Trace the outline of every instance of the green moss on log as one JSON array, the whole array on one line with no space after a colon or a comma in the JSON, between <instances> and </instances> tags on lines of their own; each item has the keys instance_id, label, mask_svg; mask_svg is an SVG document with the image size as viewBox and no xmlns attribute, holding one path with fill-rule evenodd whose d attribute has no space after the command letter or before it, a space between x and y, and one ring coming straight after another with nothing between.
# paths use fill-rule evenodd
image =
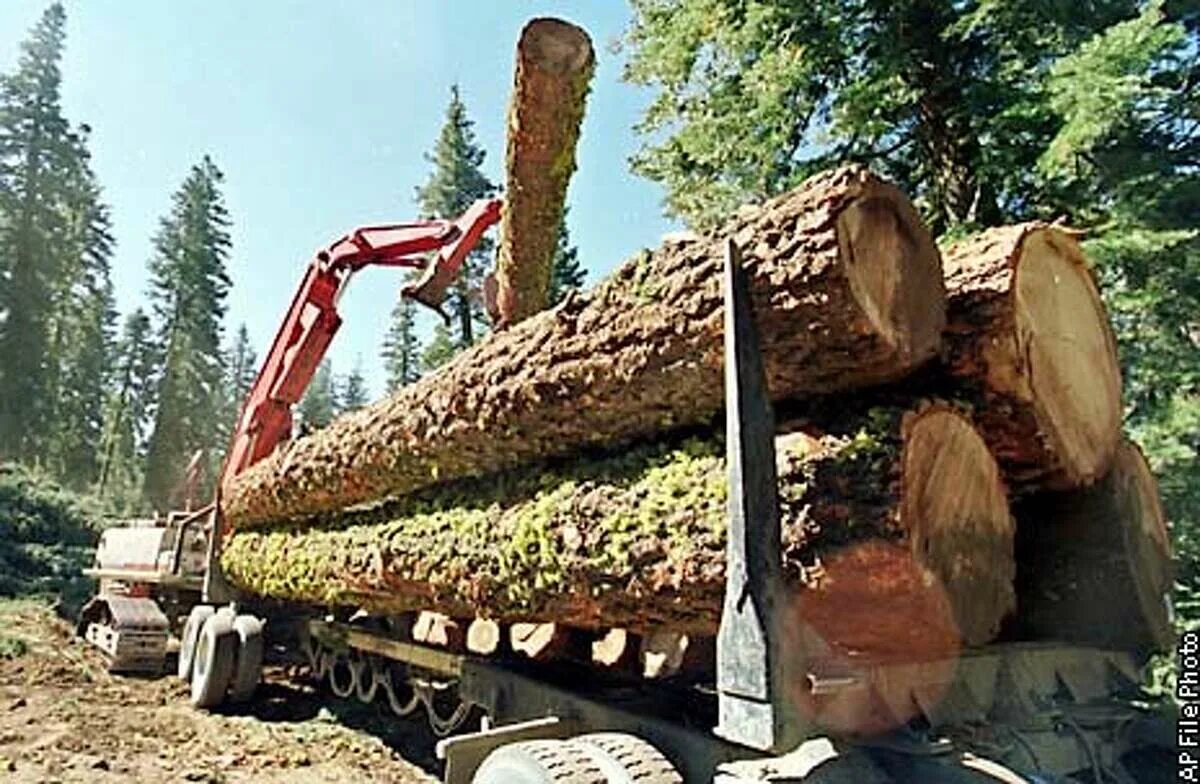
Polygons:
<instances>
[{"instance_id":1,"label":"green moss on log","mask_svg":"<svg viewBox=\"0 0 1200 784\"><path fill-rule=\"evenodd\" d=\"M232 535L224 549L222 563L230 579L247 590L278 598L327 605L360 606L378 614L432 608L458 617L478 615L503 620L555 620L585 626L622 626L634 629L665 625L708 634L715 631L722 601L725 545L726 470L721 440L714 437L693 437L683 441L645 445L628 451L449 484L367 510ZM825 550L863 539L901 539L895 515L900 411L877 410L835 433L781 436L778 453L787 574L800 584Z\"/></svg>"}]
</instances>

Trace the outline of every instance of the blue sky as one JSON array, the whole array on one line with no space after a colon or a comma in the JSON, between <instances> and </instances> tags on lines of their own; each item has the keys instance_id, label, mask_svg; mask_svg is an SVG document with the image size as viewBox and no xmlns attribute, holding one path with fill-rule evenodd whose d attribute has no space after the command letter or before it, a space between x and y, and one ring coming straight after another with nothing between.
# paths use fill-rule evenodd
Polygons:
<instances>
[{"instance_id":1,"label":"blue sky","mask_svg":"<svg viewBox=\"0 0 1200 784\"><path fill-rule=\"evenodd\" d=\"M261 357L313 251L357 224L415 219L414 187L427 177L429 152L442 122L451 84L458 83L488 157L484 168L494 181L501 181L505 108L511 88L514 45L523 22L537 15L558 15L582 25L593 36L598 62L568 203L572 206L569 227L592 282L639 248L655 245L672 224L661 216L661 188L628 172L627 159L637 144L631 128L650 96L620 81L621 59L607 47L627 25L629 11L623 2L490 2L486 0L361 2L193 0L67 0L68 34L62 93L69 120L89 123L94 166L111 209L118 243L112 267L119 307L124 313L142 301L151 236L190 166L208 152L226 174L226 199L234 223L227 333L244 321ZM361 273L340 305L345 321L330 354L337 372L347 372L360 355L373 396L382 393L383 377L378 352L400 281L397 272L378 269ZM48 3L44 0L0 1L0 72L15 68L20 41Z\"/></svg>"}]
</instances>

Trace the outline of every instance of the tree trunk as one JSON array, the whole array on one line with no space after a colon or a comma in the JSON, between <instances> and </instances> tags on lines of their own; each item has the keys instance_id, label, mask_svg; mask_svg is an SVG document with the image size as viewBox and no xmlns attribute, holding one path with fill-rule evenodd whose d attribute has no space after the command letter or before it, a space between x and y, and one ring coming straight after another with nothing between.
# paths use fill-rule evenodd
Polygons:
<instances>
[{"instance_id":1,"label":"tree trunk","mask_svg":"<svg viewBox=\"0 0 1200 784\"><path fill-rule=\"evenodd\" d=\"M414 492L441 481L489 473L593 447L621 444L672 429L705 423L723 409L721 240L709 238L668 242L629 261L592 292L572 296L554 308L483 340L439 370L376 404L346 415L318 433L293 441L225 486L222 509L232 527L295 519ZM757 208L747 208L723 230L743 246L771 395L776 399L836 392L900 378L938 352L944 320L944 293L937 251L903 194L858 167L821 174L790 193Z\"/></svg>"},{"instance_id":2,"label":"tree trunk","mask_svg":"<svg viewBox=\"0 0 1200 784\"><path fill-rule=\"evenodd\" d=\"M1079 244L1068 233L1042 224L1031 223L993 229L949 249L945 259L948 302L947 353L949 369L976 404L976 420L1008 478L1018 489L1033 486L1061 489L1090 484L1106 473L1120 438L1121 382L1114 338L1098 291Z\"/></svg>"},{"instance_id":3,"label":"tree trunk","mask_svg":"<svg viewBox=\"0 0 1200 784\"><path fill-rule=\"evenodd\" d=\"M684 442L640 446L615 455L450 484L381 506L319 521L310 526L235 533L224 548L223 565L230 579L249 591L285 600L360 607L383 615L428 608L456 617L486 617L502 622L554 623L594 630L621 628L637 633L663 630L706 637L717 633L724 589L726 472L719 443L694 438ZM1013 606L1012 523L996 464L967 418L945 405L931 405L914 412L879 408L858 417L842 412L839 426L823 431L815 427L778 438L785 574L795 596L793 628L808 628L805 644L816 652L909 658L950 655L961 645L988 642Z\"/></svg>"},{"instance_id":4,"label":"tree trunk","mask_svg":"<svg viewBox=\"0 0 1200 784\"><path fill-rule=\"evenodd\" d=\"M1016 634L1025 639L1051 639L1145 653L1168 650L1174 641L1168 604L1173 581L1170 541L1155 479L1139 449L1129 441L1119 446L1111 473L1092 488L1059 493L1043 493L1022 501L1014 510L1019 521L1017 586L1021 611L1016 620Z\"/></svg>"},{"instance_id":5,"label":"tree trunk","mask_svg":"<svg viewBox=\"0 0 1200 784\"><path fill-rule=\"evenodd\" d=\"M590 39L582 29L554 18L535 19L524 27L517 49L515 80L508 116L505 202L496 267L496 315L499 325L513 324L543 310L547 305L551 273L569 180L575 169L575 151L594 65L594 56Z\"/></svg>"}]
</instances>

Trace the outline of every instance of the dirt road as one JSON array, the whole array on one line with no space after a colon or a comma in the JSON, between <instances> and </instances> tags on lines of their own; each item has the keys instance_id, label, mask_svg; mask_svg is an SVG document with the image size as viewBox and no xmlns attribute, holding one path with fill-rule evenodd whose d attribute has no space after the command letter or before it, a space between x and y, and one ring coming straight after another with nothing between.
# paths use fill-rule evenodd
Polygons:
<instances>
[{"instance_id":1,"label":"dirt road","mask_svg":"<svg viewBox=\"0 0 1200 784\"><path fill-rule=\"evenodd\" d=\"M185 684L172 677L144 679L108 675L98 654L72 638L71 629L42 604L0 602L0 780L7 782L187 782L395 782L403 784L432 781L431 744L423 727L390 719L371 708L339 702L276 669L269 672L256 700L241 713L211 714L197 712L187 705ZM425 771L404 757L426 765Z\"/></svg>"}]
</instances>

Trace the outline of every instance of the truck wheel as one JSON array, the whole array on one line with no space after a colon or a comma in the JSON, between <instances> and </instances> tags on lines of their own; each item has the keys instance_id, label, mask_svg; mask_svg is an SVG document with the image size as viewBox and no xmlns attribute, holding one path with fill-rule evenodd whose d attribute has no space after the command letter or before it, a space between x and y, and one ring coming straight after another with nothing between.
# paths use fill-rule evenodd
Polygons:
<instances>
[{"instance_id":1,"label":"truck wheel","mask_svg":"<svg viewBox=\"0 0 1200 784\"><path fill-rule=\"evenodd\" d=\"M683 777L657 748L641 738L630 734L613 732L589 733L567 741L585 751L601 769L608 784L683 784Z\"/></svg>"},{"instance_id":2,"label":"truck wheel","mask_svg":"<svg viewBox=\"0 0 1200 784\"><path fill-rule=\"evenodd\" d=\"M607 780L600 768L587 753L570 743L558 740L532 740L508 744L491 752L476 771L472 780L473 784L606 784Z\"/></svg>"},{"instance_id":3,"label":"truck wheel","mask_svg":"<svg viewBox=\"0 0 1200 784\"><path fill-rule=\"evenodd\" d=\"M191 704L197 708L208 709L218 706L224 699L233 676L236 660L238 637L233 625L234 621L232 613L216 612L205 621L196 645L191 680Z\"/></svg>"},{"instance_id":4,"label":"truck wheel","mask_svg":"<svg viewBox=\"0 0 1200 784\"><path fill-rule=\"evenodd\" d=\"M239 615L234 619L233 628L237 638L236 662L233 677L229 689L229 699L233 702L243 702L249 700L260 682L264 649L263 621L251 615Z\"/></svg>"},{"instance_id":5,"label":"truck wheel","mask_svg":"<svg viewBox=\"0 0 1200 784\"><path fill-rule=\"evenodd\" d=\"M196 646L201 631L206 621L214 614L215 610L211 605L197 605L190 611L181 636L181 643L178 658L177 674L179 678L186 681L191 679Z\"/></svg>"}]
</instances>

